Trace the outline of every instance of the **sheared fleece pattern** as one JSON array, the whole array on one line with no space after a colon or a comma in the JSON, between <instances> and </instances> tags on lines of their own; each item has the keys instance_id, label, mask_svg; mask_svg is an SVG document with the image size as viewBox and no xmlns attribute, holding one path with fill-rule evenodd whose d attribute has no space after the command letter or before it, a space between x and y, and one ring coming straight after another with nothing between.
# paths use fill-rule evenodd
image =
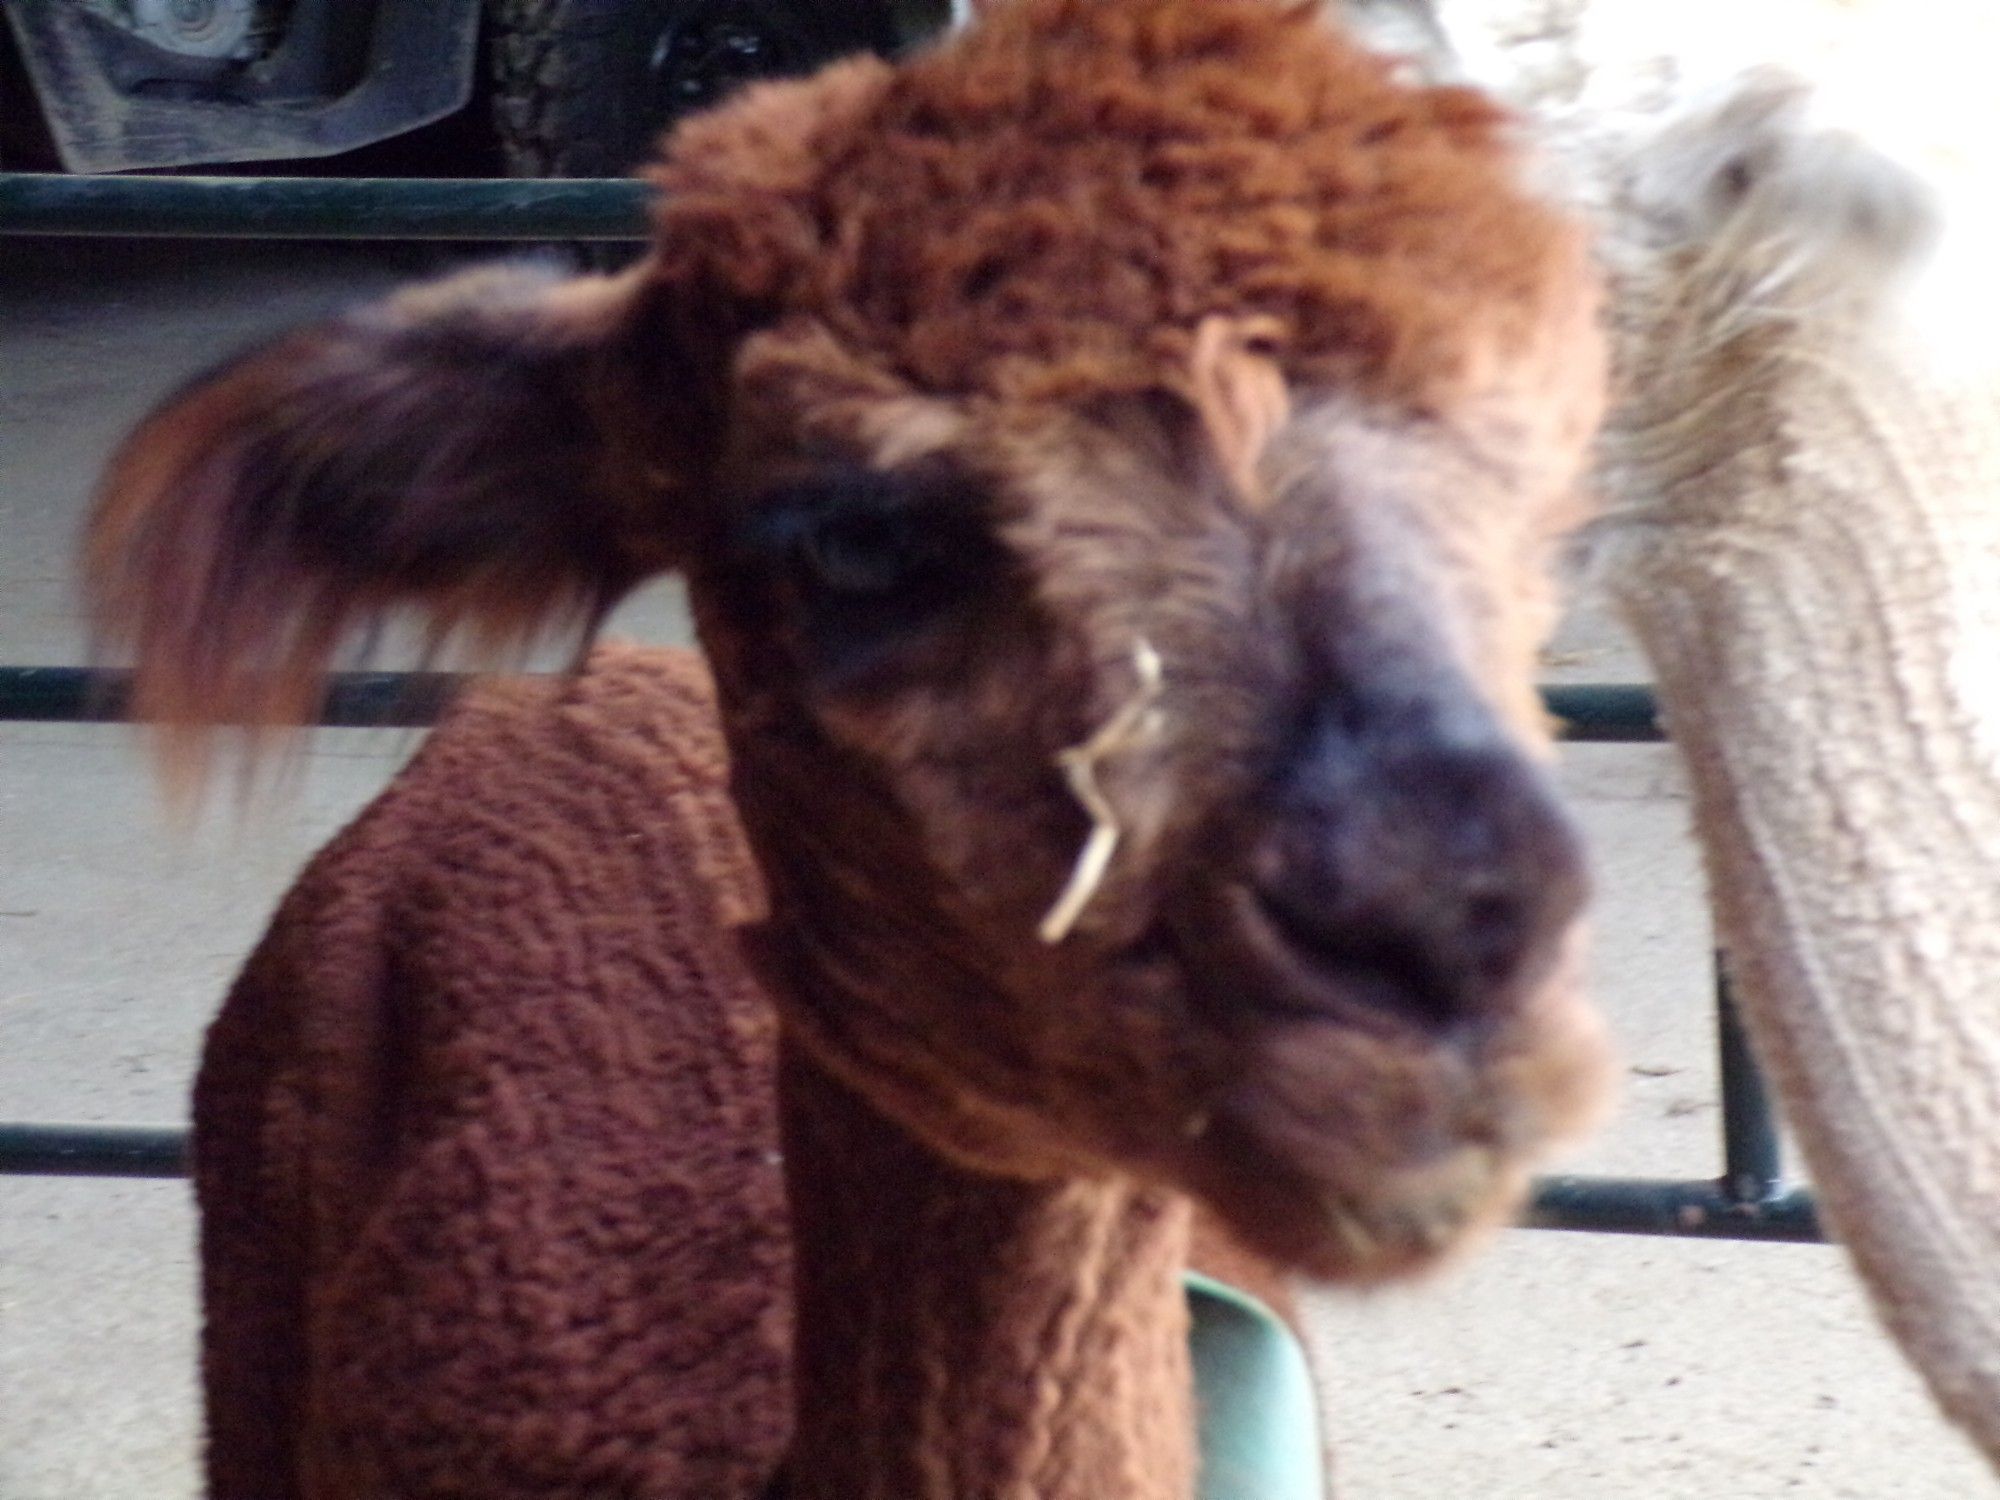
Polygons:
<instances>
[{"instance_id":1,"label":"sheared fleece pattern","mask_svg":"<svg viewBox=\"0 0 2000 1500\"><path fill-rule=\"evenodd\" d=\"M392 787L316 859L280 910L212 1029L195 1100L196 1184L202 1215L211 1491L216 1500L407 1495L731 1497L754 1494L778 1460L788 1427L789 1269L772 1079L776 1025L729 932L761 901L732 810L708 677L692 654L602 649L573 681L484 686L452 714Z\"/></svg>"}]
</instances>

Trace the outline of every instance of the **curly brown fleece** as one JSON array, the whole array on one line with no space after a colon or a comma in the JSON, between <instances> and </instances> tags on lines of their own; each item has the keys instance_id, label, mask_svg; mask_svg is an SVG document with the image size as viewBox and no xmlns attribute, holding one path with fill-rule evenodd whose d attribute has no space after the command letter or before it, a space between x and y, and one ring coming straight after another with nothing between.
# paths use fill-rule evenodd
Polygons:
<instances>
[{"instance_id":1,"label":"curly brown fleece","mask_svg":"<svg viewBox=\"0 0 2000 1500\"><path fill-rule=\"evenodd\" d=\"M1447 403L1498 354L1540 329L1550 300L1571 298L1580 270L1576 230L1563 216L1519 193L1507 116L1484 96L1456 88L1413 89L1392 80L1388 63L1358 48L1327 46L1320 6L1257 0L1021 0L996 7L951 47L894 70L873 62L847 64L845 81L767 90L754 106L689 122L654 176L666 193L657 223L662 283L707 286L773 320L796 311L823 317L845 345L927 390L1064 398L1175 385L1187 371L1193 329L1208 315L1269 318L1270 342L1288 376L1304 385L1339 383L1428 407ZM951 225L922 210L938 202L977 205Z\"/></svg>"},{"instance_id":2,"label":"curly brown fleece","mask_svg":"<svg viewBox=\"0 0 2000 1500\"><path fill-rule=\"evenodd\" d=\"M571 683L491 685L455 711L391 788L316 859L280 910L212 1029L195 1097L195 1163L202 1227L210 1493L219 1500L349 1496L750 1495L775 1466L789 1430L790 1248L777 1155L774 1014L743 966L731 930L760 900L724 785L725 764L707 674L690 654L605 650Z\"/></svg>"}]
</instances>

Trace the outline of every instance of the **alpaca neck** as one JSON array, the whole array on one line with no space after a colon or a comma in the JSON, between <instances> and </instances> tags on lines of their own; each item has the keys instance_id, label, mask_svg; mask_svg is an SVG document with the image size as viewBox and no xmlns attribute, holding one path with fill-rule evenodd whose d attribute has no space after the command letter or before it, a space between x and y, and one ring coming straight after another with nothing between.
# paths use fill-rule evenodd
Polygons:
<instances>
[{"instance_id":1,"label":"alpaca neck","mask_svg":"<svg viewBox=\"0 0 2000 1500\"><path fill-rule=\"evenodd\" d=\"M1193 1412L1183 1291L1189 1213L1183 1200L1117 1179L1019 1183L967 1171L941 1159L789 1046L781 1079L787 1176L796 1245L796 1428L783 1494L790 1500L1183 1500L1193 1494Z\"/></svg>"},{"instance_id":2,"label":"alpaca neck","mask_svg":"<svg viewBox=\"0 0 2000 1500\"><path fill-rule=\"evenodd\" d=\"M2000 960L2000 658L1999 417L1985 391L1952 391L1925 379L1921 361L1866 351L1762 370L1783 403L1764 412L1757 440L1684 456L1685 474L1635 472L1626 489L1655 496L1658 520L1626 539L1613 580L1655 667L1670 727L1689 764L1722 929L1760 1052L1778 1075L1833 1224L1869 1274L1883 1311L1955 1414L2000 1452L2000 1301L1990 1267L2000 1263L2000 1138L1992 1129L2000 1062L1991 998Z\"/></svg>"}]
</instances>

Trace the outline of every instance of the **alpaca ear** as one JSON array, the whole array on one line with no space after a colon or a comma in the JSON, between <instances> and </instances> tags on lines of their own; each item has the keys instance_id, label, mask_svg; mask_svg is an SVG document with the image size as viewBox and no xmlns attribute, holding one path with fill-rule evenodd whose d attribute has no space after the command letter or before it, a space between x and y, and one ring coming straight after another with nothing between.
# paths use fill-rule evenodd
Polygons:
<instances>
[{"instance_id":1,"label":"alpaca ear","mask_svg":"<svg viewBox=\"0 0 2000 1500\"><path fill-rule=\"evenodd\" d=\"M199 751L202 725L295 723L313 712L330 657L347 635L411 605L437 641L457 631L485 651L521 644L549 626L594 623L637 579L675 564L693 518L675 496L696 478L699 447L675 437L715 430L716 359L675 334L644 268L619 278L563 279L548 271L516 267L468 272L279 339L196 381L149 416L111 460L88 531L85 580L100 643L135 655L134 712L182 728L181 748Z\"/></svg>"}]
</instances>

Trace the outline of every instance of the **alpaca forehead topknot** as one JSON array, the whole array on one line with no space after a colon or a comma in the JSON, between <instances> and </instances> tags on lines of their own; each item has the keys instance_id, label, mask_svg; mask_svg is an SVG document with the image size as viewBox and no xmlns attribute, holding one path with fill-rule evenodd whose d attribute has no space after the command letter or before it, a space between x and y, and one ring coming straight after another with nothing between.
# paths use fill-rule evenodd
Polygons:
<instances>
[{"instance_id":1,"label":"alpaca forehead topknot","mask_svg":"<svg viewBox=\"0 0 2000 1500\"><path fill-rule=\"evenodd\" d=\"M1545 334L1548 309L1589 278L1579 232L1566 217L1521 190L1508 120L1494 104L1465 90L1406 88L1382 61L1335 37L1309 8L1252 0L1011 0L969 32L898 68L863 62L809 83L755 91L675 135L662 165L658 244L664 281L698 280L765 319L814 318L857 356L923 392L1069 400L1110 391L1169 388L1202 406L1203 320L1216 316L1249 328L1291 384L1339 385L1401 404L1439 407Z\"/></svg>"}]
</instances>

